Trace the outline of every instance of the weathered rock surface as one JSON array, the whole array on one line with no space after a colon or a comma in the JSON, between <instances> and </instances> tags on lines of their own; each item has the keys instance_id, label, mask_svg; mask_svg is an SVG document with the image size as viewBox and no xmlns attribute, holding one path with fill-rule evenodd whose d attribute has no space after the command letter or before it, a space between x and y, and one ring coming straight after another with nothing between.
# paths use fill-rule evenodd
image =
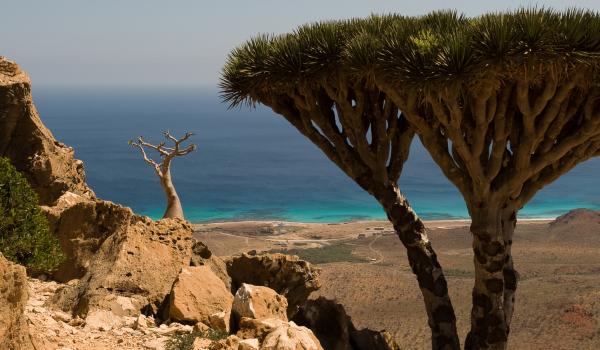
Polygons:
<instances>
[{"instance_id":1,"label":"weathered rock surface","mask_svg":"<svg viewBox=\"0 0 600 350\"><path fill-rule=\"evenodd\" d=\"M313 330L323 347L330 350L399 350L399 347L388 332L384 331L375 331L368 329L357 330L342 305L325 298L321 297L315 300L309 300L299 311L294 320L299 324L308 327Z\"/></svg>"},{"instance_id":2,"label":"weathered rock surface","mask_svg":"<svg viewBox=\"0 0 600 350\"><path fill-rule=\"evenodd\" d=\"M293 317L300 306L304 304L311 292L319 289L320 285L318 278L319 274L319 270L307 262L299 259L299 257L280 254L271 254L253 255L243 254L240 256L229 257L225 259L227 266L227 271L232 280L232 291L236 291L244 283L259 286L266 286L285 296L288 302L288 309L287 313L289 318Z\"/></svg>"},{"instance_id":3,"label":"weathered rock surface","mask_svg":"<svg viewBox=\"0 0 600 350\"><path fill-rule=\"evenodd\" d=\"M190 260L190 266L208 266L224 283L229 290L231 290L231 278L228 274L226 265L224 260L212 254L208 247L202 242L194 240L192 248L192 256Z\"/></svg>"},{"instance_id":4,"label":"weathered rock surface","mask_svg":"<svg viewBox=\"0 0 600 350\"><path fill-rule=\"evenodd\" d=\"M13 350L25 350L34 349L29 332L29 327L24 312L28 297L27 278L25 268L6 260L0 253L0 349Z\"/></svg>"},{"instance_id":5,"label":"weathered rock surface","mask_svg":"<svg viewBox=\"0 0 600 350\"><path fill-rule=\"evenodd\" d=\"M240 340L236 335L230 335L230 336L211 345L211 350L238 350L239 346Z\"/></svg>"},{"instance_id":6,"label":"weathered rock surface","mask_svg":"<svg viewBox=\"0 0 600 350\"><path fill-rule=\"evenodd\" d=\"M294 322L290 321L274 329L265 337L259 350L323 350L323 348L311 330L305 327L296 325Z\"/></svg>"},{"instance_id":7,"label":"weathered rock surface","mask_svg":"<svg viewBox=\"0 0 600 350\"><path fill-rule=\"evenodd\" d=\"M40 204L51 205L66 191L72 192L92 199L94 195L85 182L85 174L82 162L74 158L74 150L55 140L51 132L44 126L32 101L30 79L16 64L0 56L0 156L9 158L16 168L23 173L39 196Z\"/></svg>"},{"instance_id":8,"label":"weathered rock surface","mask_svg":"<svg viewBox=\"0 0 600 350\"><path fill-rule=\"evenodd\" d=\"M256 319L244 317L239 321L239 329L237 333L237 336L242 339L255 338L259 339L261 341L271 332L275 329L287 323L279 318L270 318Z\"/></svg>"},{"instance_id":9,"label":"weathered rock surface","mask_svg":"<svg viewBox=\"0 0 600 350\"><path fill-rule=\"evenodd\" d=\"M126 232L134 214L131 209L106 201L84 197L71 192L65 192L56 202L54 206L42 206L42 209L48 218L51 230L59 240L61 247L67 258L58 268L53 277L56 281L64 282L83 277L89 268L92 259L106 239L113 234L122 234Z\"/></svg>"},{"instance_id":10,"label":"weathered rock surface","mask_svg":"<svg viewBox=\"0 0 600 350\"><path fill-rule=\"evenodd\" d=\"M259 340L255 338L250 338L252 339L244 339L239 342L238 350L259 350L260 345Z\"/></svg>"},{"instance_id":11,"label":"weathered rock surface","mask_svg":"<svg viewBox=\"0 0 600 350\"><path fill-rule=\"evenodd\" d=\"M220 280L208 266L195 266L183 268L174 283L169 298L168 318L172 320L193 323L201 322L206 324L210 324L215 328L220 328L227 331L229 330L229 322L233 297L221 279ZM218 317L220 313L223 313L222 317Z\"/></svg>"},{"instance_id":12,"label":"weathered rock surface","mask_svg":"<svg viewBox=\"0 0 600 350\"><path fill-rule=\"evenodd\" d=\"M288 304L286 298L278 294L273 289L262 286L255 286L244 283L238 290L233 301L233 312L238 320L244 317L257 319L270 318L278 318L284 321L288 321L287 314L287 308Z\"/></svg>"},{"instance_id":13,"label":"weathered rock surface","mask_svg":"<svg viewBox=\"0 0 600 350\"><path fill-rule=\"evenodd\" d=\"M115 233L105 240L91 263L87 273L75 286L61 288L54 299L55 304L64 310L80 315L84 315L93 310L108 310L118 315L137 316L141 310L155 314L169 293L174 281L183 267L188 266L190 260L192 240L191 235L193 231L189 223L175 219L165 219L155 222L147 218L134 216L126 231Z\"/></svg>"}]
</instances>

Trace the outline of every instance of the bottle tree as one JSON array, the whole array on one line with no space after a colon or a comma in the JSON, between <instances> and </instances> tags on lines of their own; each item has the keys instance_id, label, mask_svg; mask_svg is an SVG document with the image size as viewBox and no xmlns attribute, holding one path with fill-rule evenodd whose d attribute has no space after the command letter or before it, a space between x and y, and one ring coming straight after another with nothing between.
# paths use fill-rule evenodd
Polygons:
<instances>
[{"instance_id":1,"label":"bottle tree","mask_svg":"<svg viewBox=\"0 0 600 350\"><path fill-rule=\"evenodd\" d=\"M225 100L233 105L262 103L281 115L303 135L313 143L335 164L361 187L375 197L382 206L407 251L409 263L418 281L424 300L434 348L459 347L454 313L443 272L428 238L423 224L400 191L397 184L415 133L398 107L372 80L337 67L347 42L358 26L367 31L378 32L391 23L391 18L373 18L373 22L362 21L321 23L300 28L296 33L278 37L260 36L251 40L231 54L223 72L221 86Z\"/></svg>"},{"instance_id":2,"label":"bottle tree","mask_svg":"<svg viewBox=\"0 0 600 350\"><path fill-rule=\"evenodd\" d=\"M174 137L168 130L163 133L166 140L157 144L152 144L144 140L142 136L135 140L130 140L129 145L139 149L143 159L148 164L153 167L160 181L161 186L164 192L167 203L163 218L174 218L185 219L184 214L180 199L172 180L171 173L171 165L174 158L184 156L196 150L197 148L196 144L182 145L194 134L190 132L186 132L181 138ZM159 156L161 160L159 163L147 155L145 149L149 149L155 151ZM170 142L170 146L166 146L166 142Z\"/></svg>"},{"instance_id":3,"label":"bottle tree","mask_svg":"<svg viewBox=\"0 0 600 350\"><path fill-rule=\"evenodd\" d=\"M327 153L333 161L382 203L409 252L416 245L430 246L422 232L422 226L403 200L396 200L379 188L396 188L397 177L389 172L398 153L402 162L408 153L408 141L380 149L381 134L396 135L392 121L378 111L394 108L398 121L409 134L414 131L444 173L463 195L472 220L475 283L472 296L471 328L465 343L465 349L506 349L518 278L513 264L511 249L518 211L541 189L581 162L600 154L600 17L598 13L574 9L562 12L531 8L470 18L451 12L435 12L422 17L382 16L314 24L302 27L293 33L274 37L259 36L232 52L224 71L222 86L225 98L235 105L244 102L266 104L282 115ZM454 315L449 302L434 310L428 306L429 321L433 334L432 348L459 348L451 333ZM357 164L371 166L372 153L386 166L387 178L371 168L361 173ZM402 233L403 224L412 221L413 234ZM416 270L420 287L431 285ZM432 252L435 268L427 271L442 272ZM347 122L349 113L356 115L354 123ZM412 213L399 217L394 211ZM448 299L444 281L443 294Z\"/></svg>"}]
</instances>

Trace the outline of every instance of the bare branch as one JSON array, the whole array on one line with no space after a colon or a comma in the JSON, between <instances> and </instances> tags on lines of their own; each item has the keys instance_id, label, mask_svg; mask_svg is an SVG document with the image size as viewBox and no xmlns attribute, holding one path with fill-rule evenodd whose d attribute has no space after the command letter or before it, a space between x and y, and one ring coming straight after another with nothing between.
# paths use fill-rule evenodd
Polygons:
<instances>
[{"instance_id":1,"label":"bare branch","mask_svg":"<svg viewBox=\"0 0 600 350\"><path fill-rule=\"evenodd\" d=\"M181 150L180 147L181 143L185 141L195 134L188 132L182 137L178 139L171 135L168 130L163 133L167 141L171 141L175 145L172 147L167 147L165 141L163 141L155 145L144 140L142 136L138 137L136 141L130 140L129 144L140 149L143 159L155 169L157 174L161 179L165 177L169 170L170 163L172 159L178 156L185 156L198 148L195 144L191 144ZM162 158L162 162L159 163L148 157L145 148L151 149L159 153Z\"/></svg>"},{"instance_id":2,"label":"bare branch","mask_svg":"<svg viewBox=\"0 0 600 350\"><path fill-rule=\"evenodd\" d=\"M144 146L141 135L136 143L135 141L131 140L130 139L129 144L133 147L137 147L140 151L145 162L152 166L155 170L158 176L162 178L162 174L160 166L157 162L149 158L146 153L144 149Z\"/></svg>"}]
</instances>

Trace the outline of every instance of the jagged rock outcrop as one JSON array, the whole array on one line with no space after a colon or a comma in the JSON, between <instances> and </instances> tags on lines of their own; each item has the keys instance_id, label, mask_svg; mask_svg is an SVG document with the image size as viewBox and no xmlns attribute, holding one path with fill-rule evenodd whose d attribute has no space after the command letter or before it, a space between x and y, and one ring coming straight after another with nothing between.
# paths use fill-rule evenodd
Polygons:
<instances>
[{"instance_id":1,"label":"jagged rock outcrop","mask_svg":"<svg viewBox=\"0 0 600 350\"><path fill-rule=\"evenodd\" d=\"M104 241L113 234L122 234L126 232L134 215L131 209L110 202L97 199L90 199L71 192L65 192L56 202L54 206L42 206L42 210L48 218L50 229L59 240L61 247L67 258L53 274L53 278L58 281L63 282L83 277L87 271L93 258Z\"/></svg>"},{"instance_id":2,"label":"jagged rock outcrop","mask_svg":"<svg viewBox=\"0 0 600 350\"><path fill-rule=\"evenodd\" d=\"M174 321L193 323L201 322L224 331L229 331L229 322L233 300L233 296L227 288L221 279L219 279L209 267L205 266L184 267L174 282L169 298L168 318ZM219 313L223 313L223 317L218 317Z\"/></svg>"},{"instance_id":3,"label":"jagged rock outcrop","mask_svg":"<svg viewBox=\"0 0 600 350\"><path fill-rule=\"evenodd\" d=\"M66 191L72 192L92 199L95 195L86 184L83 163L74 158L74 150L55 140L51 132L44 126L32 101L30 80L27 74L19 69L18 65L0 56L0 156L9 158L18 170L23 172L33 188L39 195L40 204L51 205Z\"/></svg>"},{"instance_id":4,"label":"jagged rock outcrop","mask_svg":"<svg viewBox=\"0 0 600 350\"><path fill-rule=\"evenodd\" d=\"M0 349L13 350L27 350L34 349L29 331L29 327L24 312L28 297L27 278L25 268L6 260L0 253Z\"/></svg>"},{"instance_id":5,"label":"jagged rock outcrop","mask_svg":"<svg viewBox=\"0 0 600 350\"><path fill-rule=\"evenodd\" d=\"M347 314L343 306L331 300L321 297L315 300L309 300L306 304L301 307L294 320L299 324L307 327L313 330L324 348L328 350L399 350L399 347L388 332L384 331L375 331L368 329L357 330L351 319Z\"/></svg>"},{"instance_id":6,"label":"jagged rock outcrop","mask_svg":"<svg viewBox=\"0 0 600 350\"><path fill-rule=\"evenodd\" d=\"M255 286L244 283L238 290L235 295L233 302L233 312L238 320L243 317L247 317L256 319L267 318L278 318L284 321L288 321L287 314L288 303L285 297L279 294L270 288L262 286Z\"/></svg>"},{"instance_id":7,"label":"jagged rock outcrop","mask_svg":"<svg viewBox=\"0 0 600 350\"><path fill-rule=\"evenodd\" d=\"M320 288L320 283L318 279L319 273L319 269L315 268L309 263L298 258L299 257L280 254L271 254L253 255L243 254L240 256L229 257L225 259L228 274L231 278L232 282L232 291L235 292L244 283L259 286L266 286L285 296L288 302L288 317L292 319L299 307L305 303L310 293Z\"/></svg>"},{"instance_id":8,"label":"jagged rock outcrop","mask_svg":"<svg viewBox=\"0 0 600 350\"><path fill-rule=\"evenodd\" d=\"M54 299L54 303L64 310L83 316L94 310L108 310L116 315L137 316L142 309L147 313L156 314L170 292L172 285L182 268L190 264L193 229L188 222L176 219L165 219L155 222L145 217L133 216L126 231L115 233L105 240L91 263L87 273L75 286L61 289Z\"/></svg>"},{"instance_id":9,"label":"jagged rock outcrop","mask_svg":"<svg viewBox=\"0 0 600 350\"><path fill-rule=\"evenodd\" d=\"M210 268L216 276L220 278L224 283L229 290L231 290L231 277L228 275L225 261L219 257L213 255L209 248L202 242L194 240L192 248L192 256L190 260L190 266L206 266Z\"/></svg>"}]
</instances>

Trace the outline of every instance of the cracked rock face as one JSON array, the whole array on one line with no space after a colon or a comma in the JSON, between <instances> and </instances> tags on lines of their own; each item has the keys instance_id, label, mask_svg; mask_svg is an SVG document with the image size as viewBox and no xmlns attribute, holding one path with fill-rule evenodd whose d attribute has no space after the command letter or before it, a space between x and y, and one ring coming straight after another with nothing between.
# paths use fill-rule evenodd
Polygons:
<instances>
[{"instance_id":1,"label":"cracked rock face","mask_svg":"<svg viewBox=\"0 0 600 350\"><path fill-rule=\"evenodd\" d=\"M28 297L28 289L25 268L16 264L7 261L0 253L0 349L15 350L28 350L33 349L27 321L24 312Z\"/></svg>"},{"instance_id":2,"label":"cracked rock face","mask_svg":"<svg viewBox=\"0 0 600 350\"><path fill-rule=\"evenodd\" d=\"M0 156L9 158L18 170L24 173L34 190L38 193L40 204L45 205L52 205L64 192L69 191L92 199L95 195L85 182L85 173L82 161L74 159L74 150L57 141L52 134L43 124L32 100L30 79L27 74L19 69L18 65L0 56Z\"/></svg>"},{"instance_id":3,"label":"cracked rock face","mask_svg":"<svg viewBox=\"0 0 600 350\"><path fill-rule=\"evenodd\" d=\"M103 242L93 259L87 272L74 286L66 287L58 291L53 301L61 309L83 316L94 310L105 310L129 316L138 315L143 308L146 313L157 314L159 307L163 304L182 268L189 265L191 255L192 237L193 229L189 223L176 219L165 219L155 222L147 218L134 216L126 229L110 236Z\"/></svg>"},{"instance_id":4,"label":"cracked rock face","mask_svg":"<svg viewBox=\"0 0 600 350\"><path fill-rule=\"evenodd\" d=\"M314 267L309 263L300 259L296 256L292 256L280 254L271 254L253 255L243 254L240 256L235 256L226 258L227 272L231 278L232 291L236 291L245 283L257 286L265 286L272 289L286 298L288 303L288 308L287 312L288 318L292 318L296 313L301 305L305 303L310 293L320 288L319 278L320 270Z\"/></svg>"},{"instance_id":5,"label":"cracked rock face","mask_svg":"<svg viewBox=\"0 0 600 350\"><path fill-rule=\"evenodd\" d=\"M126 232L134 215L130 209L110 202L97 199L90 199L67 191L56 202L54 206L41 206L42 210L48 219L51 231L58 239L67 258L53 274L53 278L60 282L65 282L83 277L88 270L94 257L106 239L112 235Z\"/></svg>"},{"instance_id":6,"label":"cracked rock face","mask_svg":"<svg viewBox=\"0 0 600 350\"><path fill-rule=\"evenodd\" d=\"M193 323L202 322L206 324L210 324L213 328L218 328L224 331L229 331L229 322L233 297L221 279L207 266L194 266L183 268L174 283L169 298L169 306L168 315L171 320Z\"/></svg>"},{"instance_id":7,"label":"cracked rock face","mask_svg":"<svg viewBox=\"0 0 600 350\"><path fill-rule=\"evenodd\" d=\"M262 286L255 286L244 283L238 290L233 301L233 311L238 319L245 317L257 319L266 318L278 318L284 321L288 321L287 314L288 303L285 297L279 294L270 288Z\"/></svg>"}]
</instances>

